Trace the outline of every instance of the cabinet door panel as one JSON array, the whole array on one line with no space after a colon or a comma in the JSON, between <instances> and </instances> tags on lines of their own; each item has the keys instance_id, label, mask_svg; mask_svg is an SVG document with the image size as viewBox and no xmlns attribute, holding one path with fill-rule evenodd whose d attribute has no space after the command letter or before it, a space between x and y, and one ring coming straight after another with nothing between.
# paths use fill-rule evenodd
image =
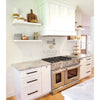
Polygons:
<instances>
[{"instance_id":1,"label":"cabinet door panel","mask_svg":"<svg viewBox=\"0 0 100 100\"><path fill-rule=\"evenodd\" d=\"M46 65L48 66L43 66L42 69L42 95L49 94L47 93L51 92L51 65Z\"/></svg>"}]
</instances>

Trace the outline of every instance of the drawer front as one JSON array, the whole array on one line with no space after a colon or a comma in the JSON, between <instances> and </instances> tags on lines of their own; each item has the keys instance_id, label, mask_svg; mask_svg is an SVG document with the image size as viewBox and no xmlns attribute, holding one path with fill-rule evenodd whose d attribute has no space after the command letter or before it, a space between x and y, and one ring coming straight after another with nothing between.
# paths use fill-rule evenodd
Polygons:
<instances>
[{"instance_id":1,"label":"drawer front","mask_svg":"<svg viewBox=\"0 0 100 100\"><path fill-rule=\"evenodd\" d=\"M84 59L86 63L91 62L92 62L92 57L87 57Z\"/></svg>"},{"instance_id":2,"label":"drawer front","mask_svg":"<svg viewBox=\"0 0 100 100\"><path fill-rule=\"evenodd\" d=\"M33 76L37 75L41 73L41 67L37 67L39 68L35 68L26 70L20 72L20 76L21 78L26 77Z\"/></svg>"},{"instance_id":3,"label":"drawer front","mask_svg":"<svg viewBox=\"0 0 100 100\"><path fill-rule=\"evenodd\" d=\"M86 77L90 75L91 75L91 67L87 68L85 68L84 75Z\"/></svg>"},{"instance_id":4,"label":"drawer front","mask_svg":"<svg viewBox=\"0 0 100 100\"><path fill-rule=\"evenodd\" d=\"M92 62L88 63L87 64L86 62L85 67L91 68L89 67L92 67Z\"/></svg>"},{"instance_id":5,"label":"drawer front","mask_svg":"<svg viewBox=\"0 0 100 100\"><path fill-rule=\"evenodd\" d=\"M21 88L32 85L34 86L37 85L41 85L41 73L37 75L24 78L23 77L20 81L21 85Z\"/></svg>"},{"instance_id":6,"label":"drawer front","mask_svg":"<svg viewBox=\"0 0 100 100\"><path fill-rule=\"evenodd\" d=\"M80 67L80 79L84 78L90 75L91 75L91 66L86 67L88 66L83 66L85 67Z\"/></svg>"},{"instance_id":7,"label":"drawer front","mask_svg":"<svg viewBox=\"0 0 100 100\"><path fill-rule=\"evenodd\" d=\"M40 97L41 95L41 86L36 86L34 87L33 85L32 87L28 87L22 90L21 93L21 99L24 100L29 100L33 99L34 100L36 98Z\"/></svg>"}]
</instances>

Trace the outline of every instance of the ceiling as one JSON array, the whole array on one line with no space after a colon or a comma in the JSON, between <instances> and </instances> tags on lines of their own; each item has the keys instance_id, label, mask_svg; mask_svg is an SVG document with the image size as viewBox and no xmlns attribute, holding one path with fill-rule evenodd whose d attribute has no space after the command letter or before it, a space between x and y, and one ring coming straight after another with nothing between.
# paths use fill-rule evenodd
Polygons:
<instances>
[{"instance_id":1,"label":"ceiling","mask_svg":"<svg viewBox=\"0 0 100 100\"><path fill-rule=\"evenodd\" d=\"M93 15L94 17L94 0L72 0L72 2L75 2L77 6L79 6L82 12L82 25L85 26L90 26L90 19Z\"/></svg>"},{"instance_id":2,"label":"ceiling","mask_svg":"<svg viewBox=\"0 0 100 100\"><path fill-rule=\"evenodd\" d=\"M72 0L73 2L77 2L76 3L81 9L84 15L88 16L89 17L93 16L94 14L94 0Z\"/></svg>"},{"instance_id":3,"label":"ceiling","mask_svg":"<svg viewBox=\"0 0 100 100\"><path fill-rule=\"evenodd\" d=\"M80 8L82 15L82 26L84 26L89 27L90 25L90 19L93 15L94 17L94 0L66 0L69 1L73 3L79 8Z\"/></svg>"}]
</instances>

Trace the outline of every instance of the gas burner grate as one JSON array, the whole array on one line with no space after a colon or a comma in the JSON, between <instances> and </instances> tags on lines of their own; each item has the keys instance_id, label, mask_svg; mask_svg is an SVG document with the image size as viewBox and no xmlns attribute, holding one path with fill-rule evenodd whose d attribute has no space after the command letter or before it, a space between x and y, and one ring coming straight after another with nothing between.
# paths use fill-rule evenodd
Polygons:
<instances>
[{"instance_id":1,"label":"gas burner grate","mask_svg":"<svg viewBox=\"0 0 100 100\"><path fill-rule=\"evenodd\" d=\"M54 57L42 59L42 60L52 63L63 61L68 61L73 59L71 57L63 56L57 56L59 57Z\"/></svg>"}]
</instances>

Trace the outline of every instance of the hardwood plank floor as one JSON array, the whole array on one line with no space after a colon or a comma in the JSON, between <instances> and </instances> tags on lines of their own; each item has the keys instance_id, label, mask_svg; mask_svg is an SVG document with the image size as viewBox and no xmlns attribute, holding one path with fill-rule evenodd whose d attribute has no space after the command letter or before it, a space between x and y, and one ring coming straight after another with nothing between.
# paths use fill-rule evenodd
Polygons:
<instances>
[{"instance_id":1,"label":"hardwood plank floor","mask_svg":"<svg viewBox=\"0 0 100 100\"><path fill-rule=\"evenodd\" d=\"M40 98L36 99L37 100L64 100L64 98L61 94L61 92L58 93L54 95L50 94L49 94ZM91 76L81 80L80 83L85 82L83 81L89 80L89 79L94 77L94 69L93 67ZM13 96L6 99L7 100L17 100L15 96Z\"/></svg>"}]
</instances>

